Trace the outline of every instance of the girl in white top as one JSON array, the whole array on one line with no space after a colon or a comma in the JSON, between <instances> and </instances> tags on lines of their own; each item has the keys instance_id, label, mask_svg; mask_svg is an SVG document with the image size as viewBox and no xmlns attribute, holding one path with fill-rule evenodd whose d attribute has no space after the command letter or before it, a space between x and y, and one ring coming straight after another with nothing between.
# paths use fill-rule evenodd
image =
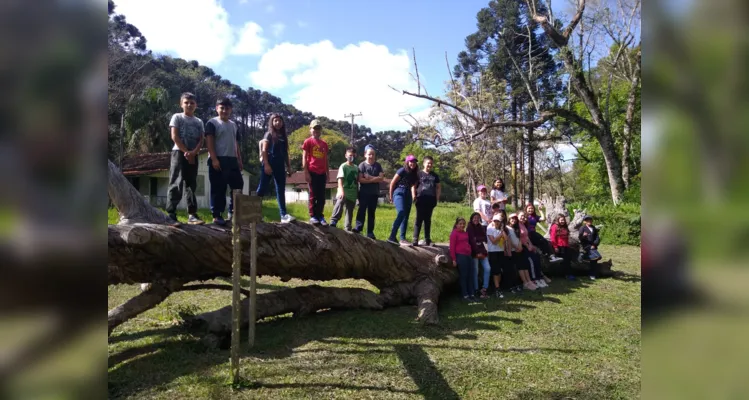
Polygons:
<instances>
[{"instance_id":1,"label":"girl in white top","mask_svg":"<svg viewBox=\"0 0 749 400\"><path fill-rule=\"evenodd\" d=\"M505 210L506 203L508 202L508 197L505 193L505 186L502 179L498 177L498 179L494 181L492 190L490 191L491 204L498 203L500 207L500 210Z\"/></svg>"},{"instance_id":2,"label":"girl in white top","mask_svg":"<svg viewBox=\"0 0 749 400\"><path fill-rule=\"evenodd\" d=\"M473 210L479 213L481 218L481 225L486 226L491 222L492 217L491 204L488 199L487 188L483 185L479 185L477 188L477 192L479 193L479 197L474 200L473 206Z\"/></svg>"}]
</instances>

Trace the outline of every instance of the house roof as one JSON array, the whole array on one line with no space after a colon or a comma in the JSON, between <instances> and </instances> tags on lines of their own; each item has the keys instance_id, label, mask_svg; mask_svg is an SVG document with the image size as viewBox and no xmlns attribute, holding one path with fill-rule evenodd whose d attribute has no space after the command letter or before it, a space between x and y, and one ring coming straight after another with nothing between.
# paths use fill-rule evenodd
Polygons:
<instances>
[{"instance_id":1,"label":"house roof","mask_svg":"<svg viewBox=\"0 0 749 400\"><path fill-rule=\"evenodd\" d=\"M169 152L149 153L130 155L123 158L122 163L122 171L123 175L128 176L148 175L154 173L164 171L168 171L170 167L170 159L171 151ZM199 156L207 153L207 149L200 149Z\"/></svg>"},{"instance_id":2,"label":"house roof","mask_svg":"<svg viewBox=\"0 0 749 400\"><path fill-rule=\"evenodd\" d=\"M293 185L297 189L307 189L307 184L305 180L304 171L295 171L291 176L287 178L286 183L288 185ZM330 189L337 187L337 179L338 169L330 169L328 172L328 178L326 184L326 188ZM388 190L391 179L385 178L380 184L380 190Z\"/></svg>"}]
</instances>

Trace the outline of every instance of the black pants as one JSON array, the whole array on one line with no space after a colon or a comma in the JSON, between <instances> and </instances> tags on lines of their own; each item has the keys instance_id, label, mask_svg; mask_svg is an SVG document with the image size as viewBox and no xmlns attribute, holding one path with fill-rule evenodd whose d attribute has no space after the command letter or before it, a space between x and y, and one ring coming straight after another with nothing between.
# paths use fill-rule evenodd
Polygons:
<instances>
[{"instance_id":1,"label":"black pants","mask_svg":"<svg viewBox=\"0 0 749 400\"><path fill-rule=\"evenodd\" d=\"M508 264L512 263L510 258L505 256L503 252L489 252L488 255L489 262L491 269L491 276L502 276L504 280L506 276L509 275ZM501 288L494 288L498 290ZM507 273L505 272L507 269Z\"/></svg>"},{"instance_id":2,"label":"black pants","mask_svg":"<svg viewBox=\"0 0 749 400\"><path fill-rule=\"evenodd\" d=\"M417 197L415 202L416 212L416 219L414 227L414 242L418 242L422 223L424 226L425 239L427 244L431 243L431 221L434 208L436 207L437 201L436 197L430 196L423 196L421 197Z\"/></svg>"},{"instance_id":3,"label":"black pants","mask_svg":"<svg viewBox=\"0 0 749 400\"><path fill-rule=\"evenodd\" d=\"M187 208L188 214L195 214L197 211L197 202L195 194L197 187L197 178L198 168L197 155L194 164L190 164L183 154L180 150L173 150L171 155L170 164L170 177L166 210L168 214L176 214L176 209L184 194L187 204Z\"/></svg>"},{"instance_id":4,"label":"black pants","mask_svg":"<svg viewBox=\"0 0 749 400\"><path fill-rule=\"evenodd\" d=\"M500 256L505 258L504 262L502 266L502 276L500 288L505 291L518 286L522 284L518 271L515 260L515 252L511 257L507 257L503 254Z\"/></svg>"},{"instance_id":5,"label":"black pants","mask_svg":"<svg viewBox=\"0 0 749 400\"><path fill-rule=\"evenodd\" d=\"M592 276L597 277L599 273L599 269L598 262L600 260L588 260L590 268L590 276ZM592 248L589 246L584 246L583 249L587 258L589 251Z\"/></svg>"},{"instance_id":6,"label":"black pants","mask_svg":"<svg viewBox=\"0 0 749 400\"><path fill-rule=\"evenodd\" d=\"M310 172L310 183L308 184L309 190L309 215L318 219L323 218L323 213L325 202L325 190L327 175Z\"/></svg>"},{"instance_id":7,"label":"black pants","mask_svg":"<svg viewBox=\"0 0 749 400\"><path fill-rule=\"evenodd\" d=\"M367 235L369 236L374 235L375 217L375 211L378 204L379 194L365 194L359 193L359 206L356 217L356 224L355 231L361 232L363 229L366 212L367 224Z\"/></svg>"},{"instance_id":8,"label":"black pants","mask_svg":"<svg viewBox=\"0 0 749 400\"><path fill-rule=\"evenodd\" d=\"M560 247L554 250L557 256L563 259L561 266L563 274L568 275L572 275L572 271L571 264L572 260L576 258L577 254L572 248L568 247Z\"/></svg>"},{"instance_id":9,"label":"black pants","mask_svg":"<svg viewBox=\"0 0 749 400\"><path fill-rule=\"evenodd\" d=\"M550 255L554 253L553 247L550 242L543 237L540 233L533 231L529 231L529 238L532 244L540 249L541 249L542 253L546 255Z\"/></svg>"},{"instance_id":10,"label":"black pants","mask_svg":"<svg viewBox=\"0 0 749 400\"><path fill-rule=\"evenodd\" d=\"M212 165L211 158L208 159L208 167L210 186L210 209L214 218L220 217L226 207L226 190L227 186L232 190L243 190L244 181L236 157L218 157L221 170L215 170ZM229 212L233 212L233 194L230 193Z\"/></svg>"}]
</instances>

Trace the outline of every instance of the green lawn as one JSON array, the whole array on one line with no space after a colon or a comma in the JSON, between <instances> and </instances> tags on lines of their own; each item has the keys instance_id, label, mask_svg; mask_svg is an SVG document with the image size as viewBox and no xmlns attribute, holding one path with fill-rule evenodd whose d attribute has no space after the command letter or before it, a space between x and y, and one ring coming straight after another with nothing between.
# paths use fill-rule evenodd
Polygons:
<instances>
[{"instance_id":1,"label":"green lawn","mask_svg":"<svg viewBox=\"0 0 749 400\"><path fill-rule=\"evenodd\" d=\"M628 399L640 397L640 249L633 246L601 246L602 254L615 260L615 269L624 272L625 276L592 282L555 280L544 294L532 293L465 305L451 294L440 302L441 327L423 327L414 322L415 306L406 306L379 311L330 311L300 318L281 316L259 322L255 348L242 350L241 372L247 385L237 390L229 385L229 351L205 349L197 337L177 326L179 311L202 312L230 305L231 292L207 291L177 293L157 307L118 327L109 340L108 377L109 397L137 399L294 399L298 398L447 399L536 399L559 398L594 399ZM110 309L139 292L138 286L121 285L107 288ZM294 279L286 283L265 276L259 280L260 292L313 283ZM450 218L463 210L443 208L439 235L445 234ZM371 288L365 281L350 280L320 283L328 285ZM291 209L299 217L303 216L303 207ZM376 234L382 235L385 223ZM265 213L276 212L270 206Z\"/></svg>"},{"instance_id":2,"label":"green lawn","mask_svg":"<svg viewBox=\"0 0 749 400\"><path fill-rule=\"evenodd\" d=\"M455 203L440 203L434 211L432 219L432 240L436 242L448 242L450 233L457 216L461 216L468 219L473 212L471 207ZM376 215L375 236L381 240L386 240L389 236L391 227L396 215L395 207L391 204L378 205ZM277 203L273 198L263 201L263 213L265 221L280 221ZM309 218L307 203L289 203L286 210L299 220L306 222ZM413 225L415 221L416 209L412 206L406 239L411 241L413 233ZM200 217L208 223L213 220L209 209L202 209L197 212ZM113 209L109 209L108 219L110 224L115 224L118 220L117 211ZM333 207L326 204L324 214L329 223ZM183 222L187 222L187 215L185 211L178 211L178 219ZM337 226L343 228L343 218ZM423 227L419 238L424 239Z\"/></svg>"}]
</instances>

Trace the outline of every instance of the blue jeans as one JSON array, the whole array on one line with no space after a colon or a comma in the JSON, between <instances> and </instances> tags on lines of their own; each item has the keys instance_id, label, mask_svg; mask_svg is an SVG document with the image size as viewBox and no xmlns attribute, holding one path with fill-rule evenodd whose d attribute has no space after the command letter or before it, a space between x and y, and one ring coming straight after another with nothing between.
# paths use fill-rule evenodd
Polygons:
<instances>
[{"instance_id":1,"label":"blue jeans","mask_svg":"<svg viewBox=\"0 0 749 400\"><path fill-rule=\"evenodd\" d=\"M285 198L285 186L286 180L285 165L281 162L275 162L271 158L271 163L272 175L266 175L264 169L264 161L260 167L260 181L257 190L257 196L263 197L268 189L270 183L270 179L273 178L275 184L276 194L280 215L282 217L287 214Z\"/></svg>"},{"instance_id":2,"label":"blue jeans","mask_svg":"<svg viewBox=\"0 0 749 400\"><path fill-rule=\"evenodd\" d=\"M474 283L474 278L471 277L471 257L468 255L456 254L456 261L458 265L459 273L459 277L461 292L462 297L473 296L476 290Z\"/></svg>"},{"instance_id":3,"label":"blue jeans","mask_svg":"<svg viewBox=\"0 0 749 400\"><path fill-rule=\"evenodd\" d=\"M473 258L472 261L474 282L475 282L474 286L477 288L479 287L478 280L478 267L480 263L483 268L483 283L482 288L488 289L490 275L491 269L488 257L483 259Z\"/></svg>"},{"instance_id":4,"label":"blue jeans","mask_svg":"<svg viewBox=\"0 0 749 400\"><path fill-rule=\"evenodd\" d=\"M393 198L393 202L397 211L397 215L392 227L389 239L394 240L399 227L400 229L400 239L405 240L409 216L412 204L412 198L410 190L408 190L401 188L399 188L394 191Z\"/></svg>"}]
</instances>

